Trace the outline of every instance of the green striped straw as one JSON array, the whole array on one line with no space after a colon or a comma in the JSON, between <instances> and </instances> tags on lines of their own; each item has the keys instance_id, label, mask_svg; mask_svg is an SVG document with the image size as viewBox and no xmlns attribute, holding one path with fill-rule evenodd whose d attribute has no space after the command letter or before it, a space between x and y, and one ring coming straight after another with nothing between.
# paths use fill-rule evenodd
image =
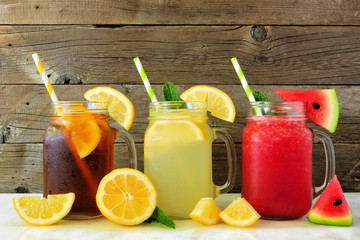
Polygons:
<instances>
[{"instance_id":1,"label":"green striped straw","mask_svg":"<svg viewBox=\"0 0 360 240\"><path fill-rule=\"evenodd\" d=\"M239 78L242 85L248 98L250 102L255 102L255 99L251 90L246 80L245 75L244 75L242 70L236 58L237 57L233 57L232 59L231 57L231 61ZM257 115L260 116L262 115L258 108L256 108L254 109Z\"/></svg>"},{"instance_id":2,"label":"green striped straw","mask_svg":"<svg viewBox=\"0 0 360 240\"><path fill-rule=\"evenodd\" d=\"M139 58L140 57L135 57L133 60L139 73L144 85L149 96L151 101L153 102L157 102L157 99L151 86L149 81L147 77L144 69Z\"/></svg>"}]
</instances>

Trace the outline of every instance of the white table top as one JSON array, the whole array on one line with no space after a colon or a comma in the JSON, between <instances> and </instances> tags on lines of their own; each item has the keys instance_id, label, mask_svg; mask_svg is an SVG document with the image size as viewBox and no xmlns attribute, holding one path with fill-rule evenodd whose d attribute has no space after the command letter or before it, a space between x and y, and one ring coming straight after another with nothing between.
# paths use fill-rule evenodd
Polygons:
<instances>
[{"instance_id":1,"label":"white table top","mask_svg":"<svg viewBox=\"0 0 360 240\"><path fill-rule=\"evenodd\" d=\"M121 239L131 240L140 239L177 239L181 240L190 239L212 239L247 240L264 239L268 240L277 239L304 239L308 240L315 239L325 240L329 239L334 240L355 240L360 239L360 193L346 193L345 197L351 208L354 216L354 224L349 227L338 227L313 224L307 221L305 217L296 220L278 221L273 221L260 219L253 226L246 228L237 228L229 226L223 223L213 226L204 226L191 220L176 220L176 230L156 225L151 225L143 224L131 227L123 226L112 222L104 217L88 220L67 220L63 219L54 225L43 227L38 227L29 225L22 220L17 214L12 203L12 198L27 195L25 194L0 194L0 233L1 239L33 239L37 240L48 239L77 239L75 240L108 239L114 240ZM234 199L240 196L240 194L226 194L217 198L216 201L222 210Z\"/></svg>"}]
</instances>

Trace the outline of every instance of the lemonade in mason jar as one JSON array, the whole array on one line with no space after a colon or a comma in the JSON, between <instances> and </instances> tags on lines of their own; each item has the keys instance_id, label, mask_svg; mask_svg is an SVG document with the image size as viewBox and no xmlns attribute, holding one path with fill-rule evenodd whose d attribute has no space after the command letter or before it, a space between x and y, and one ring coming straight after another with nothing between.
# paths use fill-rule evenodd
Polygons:
<instances>
[{"instance_id":1,"label":"lemonade in mason jar","mask_svg":"<svg viewBox=\"0 0 360 240\"><path fill-rule=\"evenodd\" d=\"M149 124L145 133L144 144L144 172L151 180L157 190L158 196L158 206L163 209L165 213L172 217L185 218L189 218L189 214L201 198L208 197L214 197L221 193L228 192L232 187L235 175L230 176L228 182L222 186L216 186L212 180L212 142L217 137L224 140L229 150L228 155L228 159L230 168L235 165L234 145L230 136L225 132L215 129L209 127L207 121L207 113L206 102L156 102L150 104L149 111ZM230 169L231 174L234 169Z\"/></svg>"}]
</instances>

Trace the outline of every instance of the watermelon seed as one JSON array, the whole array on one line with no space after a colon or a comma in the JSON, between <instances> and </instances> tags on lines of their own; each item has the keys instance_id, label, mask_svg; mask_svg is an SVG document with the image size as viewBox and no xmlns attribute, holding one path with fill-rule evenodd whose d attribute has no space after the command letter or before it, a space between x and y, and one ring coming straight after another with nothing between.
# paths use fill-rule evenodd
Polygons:
<instances>
[{"instance_id":1,"label":"watermelon seed","mask_svg":"<svg viewBox=\"0 0 360 240\"><path fill-rule=\"evenodd\" d=\"M342 204L342 200L341 199L337 199L333 202L333 206L338 206Z\"/></svg>"},{"instance_id":2,"label":"watermelon seed","mask_svg":"<svg viewBox=\"0 0 360 240\"><path fill-rule=\"evenodd\" d=\"M317 103L313 103L313 107L316 109L320 109L320 105Z\"/></svg>"}]
</instances>

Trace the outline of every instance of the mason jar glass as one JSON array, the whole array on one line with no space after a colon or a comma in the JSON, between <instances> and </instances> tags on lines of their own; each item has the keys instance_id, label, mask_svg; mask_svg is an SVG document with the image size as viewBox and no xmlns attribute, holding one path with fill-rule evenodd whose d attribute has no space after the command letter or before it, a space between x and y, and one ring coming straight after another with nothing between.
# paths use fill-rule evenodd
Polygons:
<instances>
[{"instance_id":1,"label":"mason jar glass","mask_svg":"<svg viewBox=\"0 0 360 240\"><path fill-rule=\"evenodd\" d=\"M234 144L232 139L229 134L221 130L209 127L207 120L206 102L156 102L149 105L149 124L146 130L144 140L144 172L151 180L157 190L159 207L163 209L169 216L177 218L189 218L189 214L201 198L208 197L215 197L221 193L229 192L234 185L236 168L236 158ZM227 182L221 186L217 186L213 183L212 162L212 142L217 138L223 140L226 145L229 169Z\"/></svg>"},{"instance_id":2,"label":"mason jar glass","mask_svg":"<svg viewBox=\"0 0 360 240\"><path fill-rule=\"evenodd\" d=\"M333 145L331 139L324 133L308 128L305 114L306 108L305 103L299 102L256 102L250 104L249 113L247 119L247 124L243 132L242 139L242 195L256 210L263 218L276 219L289 219L301 217L309 211L312 203L312 199L320 194L334 175L335 171L335 157ZM324 145L326 156L326 168L325 179L323 185L319 187L313 187L312 182L312 165L313 139L318 139L322 141Z\"/></svg>"},{"instance_id":3,"label":"mason jar glass","mask_svg":"<svg viewBox=\"0 0 360 240\"><path fill-rule=\"evenodd\" d=\"M75 193L75 201L67 218L83 218L96 217L102 215L97 207L95 198L98 186L102 178L107 174L114 169L114 141L118 135L126 141L129 154L129 166L136 169L136 155L134 143L130 135L125 130L121 130L110 127L108 121L109 117L106 109L101 108L101 104L95 102L81 101L62 101L53 104L50 117L50 124L45 133L43 144L43 195L67 193L71 192Z\"/></svg>"}]
</instances>

